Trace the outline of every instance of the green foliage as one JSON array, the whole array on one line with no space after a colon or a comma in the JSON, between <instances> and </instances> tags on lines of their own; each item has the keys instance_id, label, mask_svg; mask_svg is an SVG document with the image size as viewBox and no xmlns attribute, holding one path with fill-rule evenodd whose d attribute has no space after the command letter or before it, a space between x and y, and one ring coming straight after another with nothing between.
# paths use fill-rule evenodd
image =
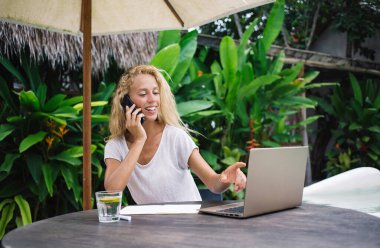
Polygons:
<instances>
[{"instance_id":1,"label":"green foliage","mask_svg":"<svg viewBox=\"0 0 380 248\"><path fill-rule=\"evenodd\" d=\"M254 32L259 21L255 19L244 33L238 45L230 36L222 38L219 52L214 57L210 48L197 46L198 33L194 30L183 35L177 30L160 32L156 54L150 63L163 70L177 101L177 108L183 120L191 128L206 136L194 134L194 138L199 145L201 154L218 173L234 162L244 160L247 148L259 146L274 146L299 143L301 139L298 131L320 117L313 116L301 122L292 118L303 108L315 108L316 102L302 96L306 89L324 85L311 83L319 73L315 71L306 72L302 77L302 64L297 64L289 68L284 68L284 51L273 59L266 58L266 52L280 32L284 13L284 0L276 2L270 14L261 39L254 39ZM1 231L5 231L30 221L81 209L81 181L82 176L81 159L83 153L82 142L82 96L69 97L52 89L51 84L44 84L35 65L27 60L25 56L21 58L21 70L0 55L1 68L23 85L23 90L19 91L14 89L9 77L0 76L0 93L2 110L0 114L0 152L4 155L0 167L0 191ZM93 185L95 190L103 182L104 168L102 164L104 147L104 139L107 135L108 116L102 113L109 112L107 104L116 85L101 83L92 97L92 144ZM231 189L226 194L226 198L241 199L244 193L236 193ZM367 99L357 92L355 96L360 104L366 105ZM342 100L335 97L334 101L339 109L345 108ZM378 109L380 104L380 96L372 101ZM376 126L369 128L375 132L380 129ZM345 164L348 159L342 158ZM37 213L32 217L30 212Z\"/></svg>"},{"instance_id":2,"label":"green foliage","mask_svg":"<svg viewBox=\"0 0 380 248\"><path fill-rule=\"evenodd\" d=\"M248 36L252 35L257 19L247 28L240 43L236 46L232 38L227 36L222 39L220 46L220 64L216 59L211 66L211 72L215 75L213 87L215 98L211 98L214 102L214 109L219 110L222 115L218 118L213 119L217 127L222 127L223 132L215 134L221 142L221 147L246 147L246 141L251 145L247 147L262 146L278 146L286 144L296 144L301 142L300 129L316 120L319 116L313 116L302 122L296 121L294 117L303 108L313 108L317 105L315 101L301 96L311 84L310 83L319 74L315 72L307 72L304 77L299 77L303 64L297 64L290 68L283 69L284 52L280 53L277 57L271 60L266 57L266 52L269 48L281 30L284 14L284 1L276 1L273 7L263 33L263 37L250 44ZM205 133L213 133L211 129Z\"/></svg>"},{"instance_id":3,"label":"green foliage","mask_svg":"<svg viewBox=\"0 0 380 248\"><path fill-rule=\"evenodd\" d=\"M328 17L331 18L335 28L342 32L347 34L348 52L347 57L351 57L351 55L357 52L369 58L374 59L375 51L367 48L362 44L366 39L374 36L380 29L380 25L378 21L380 17L379 9L380 5L379 1L373 0L359 1L344 1L343 3L340 1L333 1L331 5L330 11L338 10L342 12L338 15L332 15Z\"/></svg>"},{"instance_id":4,"label":"green foliage","mask_svg":"<svg viewBox=\"0 0 380 248\"><path fill-rule=\"evenodd\" d=\"M321 98L316 98L322 108L325 112L328 118L335 120L334 127L331 131L335 144L335 148L329 151L326 172L331 176L353 168L368 166L380 168L380 124L380 88L376 82L370 80L360 83L353 74L349 74L349 78L351 86L349 95L343 92L341 87L336 87L333 93L327 101Z\"/></svg>"},{"instance_id":5,"label":"green foliage","mask_svg":"<svg viewBox=\"0 0 380 248\"><path fill-rule=\"evenodd\" d=\"M155 66L165 71L170 75L172 74L177 64L179 59L180 47L178 44L173 44L166 47L164 48L157 53L153 58L150 63L150 64ZM166 75L165 72L164 75Z\"/></svg>"},{"instance_id":6,"label":"green foliage","mask_svg":"<svg viewBox=\"0 0 380 248\"><path fill-rule=\"evenodd\" d=\"M1 212L0 221L0 240L2 239L5 233L7 227L11 220L15 219L17 227L23 226L32 223L31 216L30 208L28 203L22 195L17 195L13 198L9 198L5 199L0 202L0 214ZM19 208L16 208L16 204L17 206Z\"/></svg>"},{"instance_id":7,"label":"green foliage","mask_svg":"<svg viewBox=\"0 0 380 248\"><path fill-rule=\"evenodd\" d=\"M380 2L376 0L371 0L359 1L355 0L345 1L340 0L322 1L307 1L289 0L285 3L287 12L284 27L289 33L288 38L288 42L292 47L304 49L308 49L306 45L319 38L318 36L330 26L337 32L346 33L347 41L346 57L351 57L354 53L358 52L366 57L374 59L374 51L366 47L364 42L375 35L380 29L380 25L378 21L380 16L378 9L380 8ZM313 30L313 25L317 28Z\"/></svg>"},{"instance_id":8,"label":"green foliage","mask_svg":"<svg viewBox=\"0 0 380 248\"><path fill-rule=\"evenodd\" d=\"M179 43L180 39L180 32L177 31L179 30L167 30L169 31L161 32L157 42L157 51L159 51L168 46L172 44Z\"/></svg>"},{"instance_id":9,"label":"green foliage","mask_svg":"<svg viewBox=\"0 0 380 248\"><path fill-rule=\"evenodd\" d=\"M353 159L351 158L352 154L351 150L346 151L348 152L343 152L338 154L330 153L326 156L328 156L328 160L326 164L326 171L328 172L328 176L331 176L339 174L342 172L355 168L354 164L360 161L358 160L360 159Z\"/></svg>"},{"instance_id":10,"label":"green foliage","mask_svg":"<svg viewBox=\"0 0 380 248\"><path fill-rule=\"evenodd\" d=\"M260 6L254 8L239 12L239 13L225 17L213 22L207 24L200 27L201 33L215 36L219 37L230 36L236 39L240 39L239 34L237 28L236 22L239 23L243 30L248 26L257 18L259 18L264 21L274 4L271 3ZM260 21L259 25L255 29L255 36L263 34L261 27L264 26L264 22Z\"/></svg>"},{"instance_id":11,"label":"green foliage","mask_svg":"<svg viewBox=\"0 0 380 248\"><path fill-rule=\"evenodd\" d=\"M270 47L276 39L280 32L283 25L285 14L284 8L285 6L285 0L277 0L274 5L271 11L265 28L263 34L263 43L265 51L265 52L269 50Z\"/></svg>"},{"instance_id":12,"label":"green foliage","mask_svg":"<svg viewBox=\"0 0 380 248\"><path fill-rule=\"evenodd\" d=\"M314 41L319 38L326 28L331 27L337 32L346 33L348 46L347 55L349 58L353 54L358 53L374 60L375 51L367 47L364 42L370 38L375 36L380 29L380 25L379 21L380 15L380 2L377 0L367 0L361 1L355 0L345 1L339 0L321 1L303 0L305 1L293 0L287 0L283 6L286 11L271 19L268 16L272 3L241 12L237 14L222 18L212 23L200 27L202 33L209 34L221 37L228 35L235 39L239 39L236 22L243 28L248 26L255 18L259 18L260 22L256 25L254 37L263 36L268 36L261 31L264 26L272 26L272 22L276 22L283 27L282 37L278 37L274 31L272 36L277 44L284 44L285 39L288 45L294 48L304 49L308 50L310 45ZM284 22L281 21L284 17ZM270 41L268 44L274 42Z\"/></svg>"},{"instance_id":13,"label":"green foliage","mask_svg":"<svg viewBox=\"0 0 380 248\"><path fill-rule=\"evenodd\" d=\"M174 68L169 73L169 81L177 102L177 108L184 121L193 129L205 135L196 138L205 159L216 171L222 171L228 166L238 161L244 160L246 153L245 149L260 146L276 146L292 144L299 144L301 140L300 130L319 118L319 116L312 116L303 121L299 121L294 117L304 108L314 108L317 102L301 95L309 88L317 87L310 83L318 76L318 72L310 71L301 76L303 64L297 64L289 68L284 68L284 52L280 52L278 56L272 60L267 58L266 52L280 33L284 17L284 1L276 1L274 5L263 33L263 37L251 43L251 37L259 20L254 20L244 33L241 40L237 45L230 35L223 37L220 43L219 52L212 61L209 57L209 49L200 47L195 53L194 47L197 37L195 31L187 34L179 39L171 30L169 35L165 32L160 32L159 39L170 45L166 47L161 47L153 61L160 68L165 68L166 60L181 61L186 61L180 71L178 68L181 63L174 63ZM180 46L179 55L172 53L179 58L170 58L160 55L167 49ZM229 191L225 195L230 198L240 198L244 195ZM324 83L316 85L320 87Z\"/></svg>"},{"instance_id":14,"label":"green foliage","mask_svg":"<svg viewBox=\"0 0 380 248\"><path fill-rule=\"evenodd\" d=\"M201 114L203 119L208 116L208 112L203 111L214 105L205 98L200 96L199 88L212 80L213 75L205 75L192 79L190 75L190 66L193 61L197 45L197 40L198 34L195 30L184 35L178 41L176 33L180 34L179 30L175 31L162 31L159 35L159 40L165 40L165 43L170 44L169 46L161 48L158 52L152 59L151 64L154 65L160 69L164 69L168 74L162 73L166 76L171 88L177 99L177 108L181 116L185 118L195 112L200 116ZM169 49L176 49L176 52L168 53ZM168 64L168 60L177 61L176 63ZM168 70L164 68L169 65L170 69Z\"/></svg>"},{"instance_id":15,"label":"green foliage","mask_svg":"<svg viewBox=\"0 0 380 248\"><path fill-rule=\"evenodd\" d=\"M1 104L5 110L0 117L0 153L2 154L0 162L0 203L2 205L1 234L9 229L32 222L31 209L34 214L33 220L44 218L81 209L82 203L81 168L83 152L82 141L82 113L83 105L81 96L69 97L63 94L51 92L46 84L42 82L36 67L27 61L22 61L24 71L18 71L9 61L2 57L0 62L3 67L10 75L23 81L24 89L16 91L11 83L0 77L1 92L0 96ZM92 111L92 118L95 120L92 125L93 134L92 139L92 161L94 174L93 181L95 186L103 181L103 167L100 161L103 159L103 142L106 132L104 125L108 121L108 117L102 114L115 87L114 84L107 85L100 83L99 93L93 94ZM20 213L21 218L16 214L16 210Z\"/></svg>"}]
</instances>

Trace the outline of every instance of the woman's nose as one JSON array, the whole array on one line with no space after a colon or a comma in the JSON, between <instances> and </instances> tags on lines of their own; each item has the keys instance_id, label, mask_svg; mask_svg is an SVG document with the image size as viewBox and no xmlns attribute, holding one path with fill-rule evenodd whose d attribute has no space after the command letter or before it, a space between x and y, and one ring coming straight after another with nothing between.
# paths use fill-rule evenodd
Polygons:
<instances>
[{"instance_id":1,"label":"woman's nose","mask_svg":"<svg viewBox=\"0 0 380 248\"><path fill-rule=\"evenodd\" d=\"M148 100L147 98L148 102L150 102L154 101L155 97L154 99L154 94L153 93L149 93L148 96Z\"/></svg>"}]
</instances>

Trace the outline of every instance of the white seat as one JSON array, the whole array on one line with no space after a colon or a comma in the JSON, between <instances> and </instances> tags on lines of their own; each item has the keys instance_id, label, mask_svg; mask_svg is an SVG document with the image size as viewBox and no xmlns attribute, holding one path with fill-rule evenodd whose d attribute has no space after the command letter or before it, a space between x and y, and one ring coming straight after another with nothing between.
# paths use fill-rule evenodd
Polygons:
<instances>
[{"instance_id":1,"label":"white seat","mask_svg":"<svg viewBox=\"0 0 380 248\"><path fill-rule=\"evenodd\" d=\"M375 216L380 217L380 172L378 169L370 167L363 167L355 169L340 174L316 183L304 188L303 195L303 202L308 203L325 205L355 210L370 214Z\"/></svg>"}]
</instances>

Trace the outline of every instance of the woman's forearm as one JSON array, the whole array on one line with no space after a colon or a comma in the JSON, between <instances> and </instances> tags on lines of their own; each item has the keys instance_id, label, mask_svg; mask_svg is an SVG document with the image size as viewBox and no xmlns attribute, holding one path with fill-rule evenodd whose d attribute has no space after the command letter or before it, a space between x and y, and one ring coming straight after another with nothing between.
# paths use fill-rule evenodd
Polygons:
<instances>
[{"instance_id":1,"label":"woman's forearm","mask_svg":"<svg viewBox=\"0 0 380 248\"><path fill-rule=\"evenodd\" d=\"M221 174L216 174L213 180L212 186L209 187L212 192L217 194L222 193L228 189L230 185L230 183L227 183L221 182L220 178Z\"/></svg>"},{"instance_id":2,"label":"woman's forearm","mask_svg":"<svg viewBox=\"0 0 380 248\"><path fill-rule=\"evenodd\" d=\"M135 141L131 146L129 151L127 155L124 159L114 171L105 179L105 183L104 185L106 190L118 190L123 191L127 185L129 181L130 177L134 170L141 152L145 142L141 142Z\"/></svg>"}]
</instances>

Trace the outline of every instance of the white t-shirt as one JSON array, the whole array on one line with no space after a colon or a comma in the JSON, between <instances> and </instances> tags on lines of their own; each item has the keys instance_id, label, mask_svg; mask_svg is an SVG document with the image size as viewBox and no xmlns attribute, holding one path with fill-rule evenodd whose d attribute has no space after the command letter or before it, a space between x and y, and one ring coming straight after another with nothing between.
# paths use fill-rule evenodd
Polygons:
<instances>
[{"instance_id":1,"label":"white t-shirt","mask_svg":"<svg viewBox=\"0 0 380 248\"><path fill-rule=\"evenodd\" d=\"M131 176L127 186L133 198L137 204L190 201L201 201L201 197L188 167L188 160L193 150L198 148L188 134L181 129L167 124L164 129L158 149L149 163L145 165L137 164ZM129 151L126 141L124 137L110 139L105 146L104 159L112 158L122 162Z\"/></svg>"}]
</instances>

